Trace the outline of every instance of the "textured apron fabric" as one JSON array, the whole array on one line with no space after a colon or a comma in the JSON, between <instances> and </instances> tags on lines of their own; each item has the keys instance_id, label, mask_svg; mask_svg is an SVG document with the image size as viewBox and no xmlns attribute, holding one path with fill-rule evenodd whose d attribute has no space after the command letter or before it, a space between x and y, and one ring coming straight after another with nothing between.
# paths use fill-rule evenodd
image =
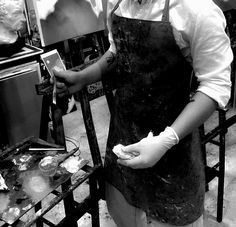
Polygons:
<instances>
[{"instance_id":1,"label":"textured apron fabric","mask_svg":"<svg viewBox=\"0 0 236 227\"><path fill-rule=\"evenodd\" d=\"M185 59L175 41L169 19L169 1L166 0L162 21L157 22L125 18L112 14L112 25L111 29L117 52L117 76L116 81L117 87L111 112L111 118L105 160L105 168L106 180L117 188L131 205L143 209L148 216L162 222L174 225L186 225L192 223L200 217L203 212L205 187L204 180L204 168L199 137L197 130L180 141L180 143L168 151L155 166L151 168L134 170L117 164L117 158L112 151L114 145L121 144L126 145L138 142L151 131L156 135L172 124L185 106L189 102L190 82L192 69L190 65Z\"/></svg>"},{"instance_id":2,"label":"textured apron fabric","mask_svg":"<svg viewBox=\"0 0 236 227\"><path fill-rule=\"evenodd\" d=\"M116 188L111 185L107 183L106 186L106 198L107 206L108 210L111 215L117 226L118 227L176 227L173 225L169 224L160 222L152 218L148 217L147 216L145 212L141 209L133 206L128 203L124 197ZM202 227L204 226L203 221L203 215L194 222L188 225L180 226L183 227Z\"/></svg>"}]
</instances>

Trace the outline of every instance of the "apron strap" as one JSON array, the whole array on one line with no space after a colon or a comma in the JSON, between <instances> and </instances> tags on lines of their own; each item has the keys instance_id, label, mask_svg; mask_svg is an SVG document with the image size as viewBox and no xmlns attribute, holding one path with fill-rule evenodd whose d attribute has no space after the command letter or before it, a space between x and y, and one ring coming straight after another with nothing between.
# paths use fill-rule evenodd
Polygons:
<instances>
[{"instance_id":1,"label":"apron strap","mask_svg":"<svg viewBox=\"0 0 236 227\"><path fill-rule=\"evenodd\" d=\"M165 0L165 5L163 11L162 21L169 22L169 1L171 0Z\"/></svg>"},{"instance_id":2,"label":"apron strap","mask_svg":"<svg viewBox=\"0 0 236 227\"><path fill-rule=\"evenodd\" d=\"M122 0L118 0L118 1L115 6L111 12L110 16L111 14L112 16L115 11L119 6Z\"/></svg>"},{"instance_id":3,"label":"apron strap","mask_svg":"<svg viewBox=\"0 0 236 227\"><path fill-rule=\"evenodd\" d=\"M171 0L165 0L165 5L163 11L162 21L169 22L169 1ZM122 0L118 0L118 1L115 6L111 12L111 16L119 6Z\"/></svg>"}]
</instances>

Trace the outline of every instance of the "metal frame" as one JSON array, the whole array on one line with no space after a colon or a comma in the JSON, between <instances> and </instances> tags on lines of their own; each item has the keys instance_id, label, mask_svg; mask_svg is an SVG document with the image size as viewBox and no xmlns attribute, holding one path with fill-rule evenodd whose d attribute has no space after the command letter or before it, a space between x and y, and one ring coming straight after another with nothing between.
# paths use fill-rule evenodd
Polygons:
<instances>
[{"instance_id":1,"label":"metal frame","mask_svg":"<svg viewBox=\"0 0 236 227\"><path fill-rule=\"evenodd\" d=\"M77 227L77 220L81 218L86 212L90 213L92 217L92 227L100 227L99 218L99 208L98 201L103 197L104 189L104 182L101 176L102 166L102 162L95 130L89 101L88 96L86 89L81 91L80 90L79 95L83 118L86 130L91 153L92 158L94 167L91 167L86 165L83 169L86 173L81 180L74 185L69 181L62 185L62 194L58 197L51 203L51 207L44 209L41 215L37 219L37 227L41 227L43 223L49 224L48 220L44 219L42 214L45 214L55 205L62 200L64 201L65 214L65 218L61 222L56 225L51 224L48 226L66 226ZM62 118L62 111L56 106L52 102L52 98L51 93L43 96L43 103L41 119L40 138L45 140L47 139L49 116L49 109L51 106L52 115L53 127L55 134L55 143L59 145L65 146L65 139L63 123ZM90 191L90 195L83 202L79 203L75 202L73 196L73 190L85 181L87 178L89 181ZM36 209L36 213L41 209L41 205L39 204Z\"/></svg>"},{"instance_id":2,"label":"metal frame","mask_svg":"<svg viewBox=\"0 0 236 227\"><path fill-rule=\"evenodd\" d=\"M206 134L205 135L204 125L199 126L200 133L202 140L202 147L203 155L205 163L206 183L206 191L210 190L209 189L208 185L210 181L214 179L216 177L218 177L218 184L217 207L217 215L216 219L218 222L222 222L223 216L224 189L225 167L225 137L227 133L229 127L236 123L236 114L231 117L227 119L226 118L227 109L217 109L218 113L218 126ZM207 156L206 145L207 143L211 143L217 146L218 146L219 156L219 161L213 166L209 166L207 162ZM215 140L215 136L219 136L218 140Z\"/></svg>"}]
</instances>

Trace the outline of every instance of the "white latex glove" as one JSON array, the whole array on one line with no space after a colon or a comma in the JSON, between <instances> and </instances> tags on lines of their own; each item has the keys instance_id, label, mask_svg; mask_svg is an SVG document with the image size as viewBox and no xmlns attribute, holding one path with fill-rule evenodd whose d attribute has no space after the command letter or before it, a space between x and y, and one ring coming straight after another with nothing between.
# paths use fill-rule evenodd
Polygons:
<instances>
[{"instance_id":1,"label":"white latex glove","mask_svg":"<svg viewBox=\"0 0 236 227\"><path fill-rule=\"evenodd\" d=\"M121 148L123 153L128 154L135 154L137 155L132 155L132 158L126 159L118 158L117 162L122 165L133 168L134 169L139 169L148 168L154 166L169 149L173 146L179 142L179 140L178 136L174 130L174 129L170 127L166 127L166 129L157 136L153 136L152 132L149 133L147 137L138 142L137 143L126 146L122 146Z\"/></svg>"}]
</instances>

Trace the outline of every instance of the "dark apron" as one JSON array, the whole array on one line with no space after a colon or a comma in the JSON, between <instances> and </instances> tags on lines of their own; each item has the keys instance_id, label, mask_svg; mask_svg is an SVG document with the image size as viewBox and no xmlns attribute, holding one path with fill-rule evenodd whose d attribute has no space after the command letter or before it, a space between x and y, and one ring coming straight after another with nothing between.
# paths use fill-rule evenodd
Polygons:
<instances>
[{"instance_id":1,"label":"dark apron","mask_svg":"<svg viewBox=\"0 0 236 227\"><path fill-rule=\"evenodd\" d=\"M166 0L162 21L157 22L125 18L118 16L113 13L117 8L120 2L116 6L112 13L112 25L111 30L117 51L117 86L112 109L105 161L105 172L107 181L120 190L129 203L146 211L148 216L173 225L187 225L198 219L203 214L205 188L204 169L199 136L197 130L180 141L180 143L168 151L155 166L151 168L134 170L117 164L117 157L113 154L112 149L117 144L127 145L138 142L151 131L156 135L172 124L189 101L191 72L192 68L183 56L180 49L176 43L169 20L169 0Z\"/></svg>"}]
</instances>

